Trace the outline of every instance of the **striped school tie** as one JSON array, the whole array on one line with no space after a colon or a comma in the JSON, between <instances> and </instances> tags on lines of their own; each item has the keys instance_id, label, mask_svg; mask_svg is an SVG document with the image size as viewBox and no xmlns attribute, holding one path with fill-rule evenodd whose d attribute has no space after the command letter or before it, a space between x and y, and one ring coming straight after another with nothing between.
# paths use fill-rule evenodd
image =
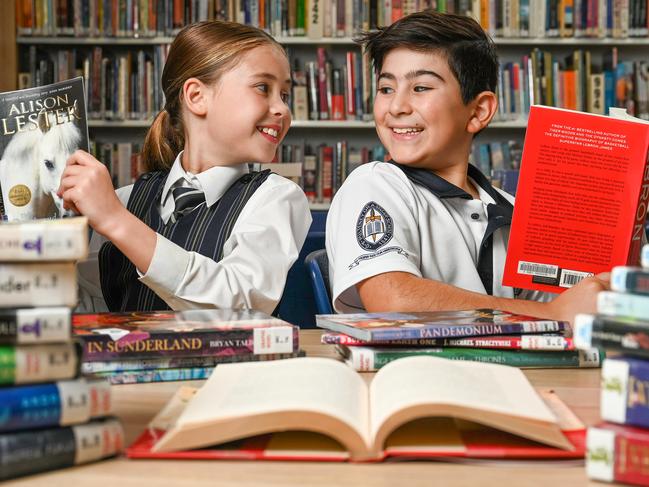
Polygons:
<instances>
[{"instance_id":1,"label":"striped school tie","mask_svg":"<svg viewBox=\"0 0 649 487\"><path fill-rule=\"evenodd\" d=\"M182 216L191 212L196 207L205 202L205 197L203 192L197 189L189 187L177 187L172 190L172 193L175 204L175 209L171 216L171 223L175 223Z\"/></svg>"}]
</instances>

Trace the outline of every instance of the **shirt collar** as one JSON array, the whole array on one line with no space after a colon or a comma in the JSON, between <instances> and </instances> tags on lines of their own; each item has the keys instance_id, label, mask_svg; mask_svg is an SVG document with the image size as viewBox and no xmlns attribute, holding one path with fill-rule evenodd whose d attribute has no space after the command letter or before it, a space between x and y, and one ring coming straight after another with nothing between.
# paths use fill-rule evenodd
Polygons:
<instances>
[{"instance_id":1,"label":"shirt collar","mask_svg":"<svg viewBox=\"0 0 649 487\"><path fill-rule=\"evenodd\" d=\"M474 199L471 195L462 189L447 181L430 170L402 165L390 159L389 163L396 166L402 170L410 180L423 186L440 199L450 198ZM468 176L477 184L480 193L484 192L490 196L496 203L509 205L508 201L494 189L488 180L475 165L469 164L467 171Z\"/></svg>"},{"instance_id":2,"label":"shirt collar","mask_svg":"<svg viewBox=\"0 0 649 487\"><path fill-rule=\"evenodd\" d=\"M249 172L247 164L239 164L232 166L215 166L207 170L197 174L193 174L184 170L181 163L183 151L181 151L176 158L170 170L162 192L162 200L163 206L172 188L178 186L179 181L184 180L188 182L190 186L196 187L204 192L206 202L209 207L218 201L232 184L243 175Z\"/></svg>"}]
</instances>

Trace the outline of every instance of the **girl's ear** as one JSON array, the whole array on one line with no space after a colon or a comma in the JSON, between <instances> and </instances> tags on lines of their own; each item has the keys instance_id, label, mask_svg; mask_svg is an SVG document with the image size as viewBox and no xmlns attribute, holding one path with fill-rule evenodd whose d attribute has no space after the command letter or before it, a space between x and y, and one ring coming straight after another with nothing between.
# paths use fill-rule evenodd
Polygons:
<instances>
[{"instance_id":1,"label":"girl's ear","mask_svg":"<svg viewBox=\"0 0 649 487\"><path fill-rule=\"evenodd\" d=\"M483 91L477 95L475 99L471 103L473 106L473 112L467 124L467 132L475 134L479 132L486 127L495 115L498 108L498 101L495 93L488 91Z\"/></svg>"},{"instance_id":2,"label":"girl's ear","mask_svg":"<svg viewBox=\"0 0 649 487\"><path fill-rule=\"evenodd\" d=\"M186 109L198 116L204 116L207 112L207 86L202 82L196 78L189 78L183 83L182 97L183 103Z\"/></svg>"}]
</instances>

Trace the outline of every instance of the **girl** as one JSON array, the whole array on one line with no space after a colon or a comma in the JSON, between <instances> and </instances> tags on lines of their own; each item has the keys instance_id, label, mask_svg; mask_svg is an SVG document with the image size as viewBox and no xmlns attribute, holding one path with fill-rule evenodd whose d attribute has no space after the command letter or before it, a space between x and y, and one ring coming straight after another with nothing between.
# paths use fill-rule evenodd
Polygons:
<instances>
[{"instance_id":1,"label":"girl","mask_svg":"<svg viewBox=\"0 0 649 487\"><path fill-rule=\"evenodd\" d=\"M257 28L228 22L208 21L186 26L171 44L161 80L166 102L147 133L142 153L146 173L132 185L114 191L107 168L86 152L78 151L69 158L58 193L68 208L86 216L95 233L91 245L91 258L79 266L82 307L89 312L107 308L111 311L205 308L253 308L270 313L274 310L282 294L288 270L298 255L312 220L304 192L292 182L267 171L248 173L246 162L270 162L291 123L288 101L291 86L289 63L283 48L270 36Z\"/></svg>"}]
</instances>

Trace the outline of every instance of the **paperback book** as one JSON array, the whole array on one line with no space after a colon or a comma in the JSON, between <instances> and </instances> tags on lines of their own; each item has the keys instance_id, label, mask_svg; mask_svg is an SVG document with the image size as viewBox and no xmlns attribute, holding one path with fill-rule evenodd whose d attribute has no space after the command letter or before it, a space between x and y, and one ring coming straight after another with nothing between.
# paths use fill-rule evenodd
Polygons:
<instances>
[{"instance_id":1,"label":"paperback book","mask_svg":"<svg viewBox=\"0 0 649 487\"><path fill-rule=\"evenodd\" d=\"M0 226L0 246L3 261L49 261L80 260L86 258L88 251L88 243L89 239L87 221L86 217L75 217L62 219L45 219L23 222L6 222Z\"/></svg>"},{"instance_id":2,"label":"paperback book","mask_svg":"<svg viewBox=\"0 0 649 487\"><path fill-rule=\"evenodd\" d=\"M542 106L532 106L529 116L503 280L504 285L520 288L552 292L562 292L587 277L621 265L638 265L649 198L649 170L647 164L649 148L649 122L620 113L613 117Z\"/></svg>"},{"instance_id":3,"label":"paperback book","mask_svg":"<svg viewBox=\"0 0 649 487\"><path fill-rule=\"evenodd\" d=\"M70 379L77 377L80 368L81 358L81 348L78 343L62 343L58 344L36 345L4 345L0 346L0 385L25 384Z\"/></svg>"},{"instance_id":4,"label":"paperback book","mask_svg":"<svg viewBox=\"0 0 649 487\"><path fill-rule=\"evenodd\" d=\"M258 311L244 310L222 310L211 309L207 310L81 314L73 315L73 335L83 343L85 362L114 360L176 357L256 355L286 353L296 353L299 349L299 328L282 320Z\"/></svg>"},{"instance_id":5,"label":"paperback book","mask_svg":"<svg viewBox=\"0 0 649 487\"><path fill-rule=\"evenodd\" d=\"M0 344L33 344L66 342L70 340L71 334L71 309L66 307L40 307L32 308L0 309Z\"/></svg>"},{"instance_id":6,"label":"paperback book","mask_svg":"<svg viewBox=\"0 0 649 487\"><path fill-rule=\"evenodd\" d=\"M392 363L379 371L370 385L343 363L323 358L299 358L275 362L228 364L217 367L201 389L182 388L153 420L146 431L126 450L130 458L233 459L352 461L380 461L389 457L414 458L455 457L504 458L583 458L586 429L554 393L538 394L519 369L499 365L458 362L432 357L413 357Z\"/></svg>"},{"instance_id":7,"label":"paperback book","mask_svg":"<svg viewBox=\"0 0 649 487\"><path fill-rule=\"evenodd\" d=\"M596 315L579 314L575 316L574 331L574 344L581 349L595 347L639 357L649 359L649 319L642 320L633 318Z\"/></svg>"},{"instance_id":8,"label":"paperback book","mask_svg":"<svg viewBox=\"0 0 649 487\"><path fill-rule=\"evenodd\" d=\"M571 330L569 322L561 321L547 320L490 309L476 309L478 310L396 313L373 313L316 315L316 323L318 327L338 332L363 341L381 342L395 340L452 338L460 338L478 336L522 334L556 332L567 332Z\"/></svg>"},{"instance_id":9,"label":"paperback book","mask_svg":"<svg viewBox=\"0 0 649 487\"><path fill-rule=\"evenodd\" d=\"M0 93L0 216L2 220L15 221L72 216L71 212L63 208L63 199L56 195L68 157L78 149L88 150L88 134L84 84L82 76L53 84L4 93Z\"/></svg>"}]
</instances>

